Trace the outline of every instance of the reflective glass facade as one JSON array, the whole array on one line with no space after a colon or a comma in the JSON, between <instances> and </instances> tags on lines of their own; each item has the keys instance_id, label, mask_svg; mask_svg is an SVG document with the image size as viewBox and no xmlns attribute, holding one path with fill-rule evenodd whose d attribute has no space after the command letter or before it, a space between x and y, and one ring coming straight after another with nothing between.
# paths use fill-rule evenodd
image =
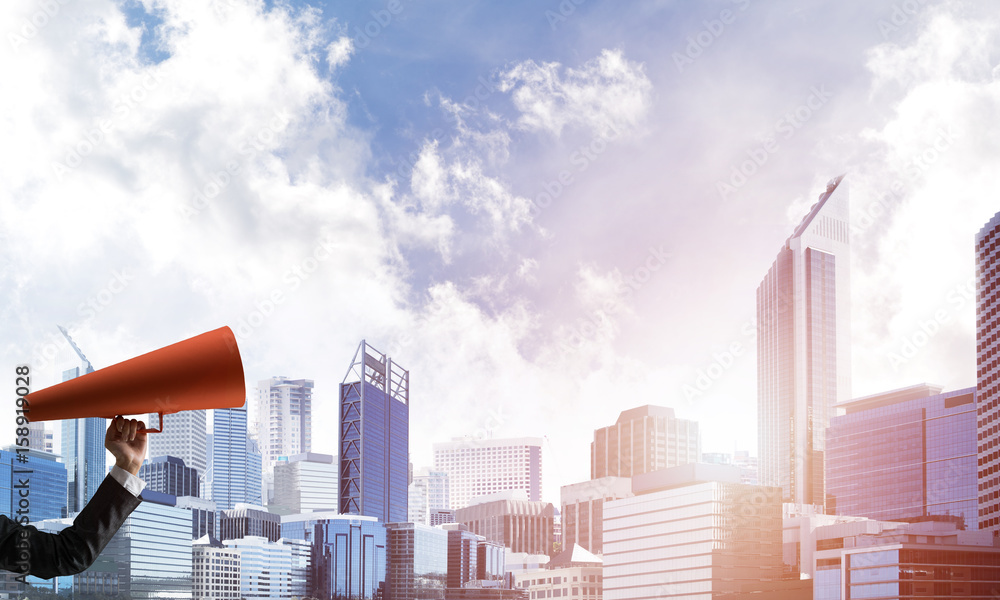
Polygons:
<instances>
[{"instance_id":1,"label":"reflective glass facade","mask_svg":"<svg viewBox=\"0 0 1000 600\"><path fill-rule=\"evenodd\" d=\"M313 566L314 597L366 600L385 597L386 569L386 530L384 524L372 518L346 517L322 520L315 527Z\"/></svg>"},{"instance_id":2,"label":"reflective glass facade","mask_svg":"<svg viewBox=\"0 0 1000 600\"><path fill-rule=\"evenodd\" d=\"M629 600L678 597L709 600L721 594L738 592L747 584L779 580L782 574L782 519L780 489L773 487L752 486L736 483L703 482L607 502L604 507L604 540L603 597L607 600Z\"/></svg>"},{"instance_id":3,"label":"reflective glass facade","mask_svg":"<svg viewBox=\"0 0 1000 600\"><path fill-rule=\"evenodd\" d=\"M247 437L247 416L245 407L228 409L216 409L213 413L213 428L211 458L211 476L212 498L216 503L217 511L232 509L238 503L261 505L261 458L254 442Z\"/></svg>"},{"instance_id":4,"label":"reflective glass facade","mask_svg":"<svg viewBox=\"0 0 1000 600\"><path fill-rule=\"evenodd\" d=\"M758 408L759 480L761 484L781 487L785 501L801 504L824 505L826 498L824 478L826 454L825 433L836 403L850 399L850 249L848 235L849 213L848 191L840 176L831 181L817 202L786 242L757 290Z\"/></svg>"},{"instance_id":5,"label":"reflective glass facade","mask_svg":"<svg viewBox=\"0 0 1000 600\"><path fill-rule=\"evenodd\" d=\"M386 581L387 598L398 600L444 600L448 563L448 531L422 524L408 523L391 523L386 525L387 533L387 555L388 569Z\"/></svg>"},{"instance_id":6,"label":"reflective glass facade","mask_svg":"<svg viewBox=\"0 0 1000 600\"><path fill-rule=\"evenodd\" d=\"M834 514L865 517L885 521L910 521L934 515L950 516L961 521L966 529L978 529L977 496L976 400L974 387L951 392L921 397L909 397L904 390L859 399L845 405L848 413L834 418L828 432L829 457L827 477L830 499L827 509ZM926 387L925 394L938 390Z\"/></svg>"},{"instance_id":7,"label":"reflective glass facade","mask_svg":"<svg viewBox=\"0 0 1000 600\"><path fill-rule=\"evenodd\" d=\"M157 598L192 599L193 574L192 565L192 518L189 510L148 501L144 501L133 512L92 567L74 578L77 591L86 591L84 585L92 576L86 574L107 572L110 565L116 565L120 590L125 596L135 599Z\"/></svg>"},{"instance_id":8,"label":"reflective glass facade","mask_svg":"<svg viewBox=\"0 0 1000 600\"><path fill-rule=\"evenodd\" d=\"M340 455L339 509L342 513L377 517L384 522L406 522L408 507L409 463L408 445L409 421L408 389L409 373L362 341L345 383L340 386Z\"/></svg>"},{"instance_id":9,"label":"reflective glass facade","mask_svg":"<svg viewBox=\"0 0 1000 600\"><path fill-rule=\"evenodd\" d=\"M27 462L19 462L17 454L13 446L0 452L0 513L15 519L26 515L29 522L35 522L45 519L57 519L66 515L67 470L65 465L56 461L54 454L32 450L21 455L27 457ZM22 492L27 493L27 510L21 507Z\"/></svg>"},{"instance_id":10,"label":"reflective glass facade","mask_svg":"<svg viewBox=\"0 0 1000 600\"><path fill-rule=\"evenodd\" d=\"M224 547L240 551L240 597L249 600L263 600L275 598L292 598L292 548L287 545L270 541L262 537L248 536L240 539L223 541Z\"/></svg>"},{"instance_id":11,"label":"reflective glass facade","mask_svg":"<svg viewBox=\"0 0 1000 600\"><path fill-rule=\"evenodd\" d=\"M992 531L995 536L1000 536L1000 338L1000 251L1000 213L998 213L977 233L976 240L977 393L979 398L978 435L979 519L981 528Z\"/></svg>"}]
</instances>

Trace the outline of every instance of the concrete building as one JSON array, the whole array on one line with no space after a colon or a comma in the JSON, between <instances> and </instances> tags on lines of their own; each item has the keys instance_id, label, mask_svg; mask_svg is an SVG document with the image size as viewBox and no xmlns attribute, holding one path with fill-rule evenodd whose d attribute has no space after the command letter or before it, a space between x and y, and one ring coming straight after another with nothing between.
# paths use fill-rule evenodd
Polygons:
<instances>
[{"instance_id":1,"label":"concrete building","mask_svg":"<svg viewBox=\"0 0 1000 600\"><path fill-rule=\"evenodd\" d=\"M629 477L679 465L700 462L701 458L699 429L697 422L676 418L673 408L649 405L645 405L622 412L614 425L595 430L591 450L591 480L606 477Z\"/></svg>"},{"instance_id":2,"label":"concrete building","mask_svg":"<svg viewBox=\"0 0 1000 600\"><path fill-rule=\"evenodd\" d=\"M523 498L485 501L455 511L455 518L458 523L464 524L475 534L484 536L487 540L495 542L515 552L525 552L535 554L551 554L553 550L553 525L555 517L555 509L551 503L532 501Z\"/></svg>"},{"instance_id":3,"label":"concrete building","mask_svg":"<svg viewBox=\"0 0 1000 600\"><path fill-rule=\"evenodd\" d=\"M827 434L827 512L841 515L865 517L882 521L915 521L938 515L952 516L960 520L966 529L978 529L977 448L977 415L976 388L968 388L941 394L941 387L922 384L852 400L836 406L843 414L832 419Z\"/></svg>"},{"instance_id":4,"label":"concrete building","mask_svg":"<svg viewBox=\"0 0 1000 600\"><path fill-rule=\"evenodd\" d=\"M1000 213L996 213L978 232L975 239L976 269L976 323L977 395L980 409L978 416L978 512L980 528L990 531L996 536L1000 536L1000 357L1000 276Z\"/></svg>"},{"instance_id":5,"label":"concrete building","mask_svg":"<svg viewBox=\"0 0 1000 600\"><path fill-rule=\"evenodd\" d=\"M478 439L455 438L451 442L437 443L433 445L435 471L447 473L450 497L449 507L455 511L468 506L473 498L513 490L522 490L530 501L540 501L542 486L542 438Z\"/></svg>"},{"instance_id":6,"label":"concrete building","mask_svg":"<svg viewBox=\"0 0 1000 600\"><path fill-rule=\"evenodd\" d=\"M290 456L310 452L312 448L311 410L314 381L307 379L293 380L283 376L276 376L269 379L259 381L256 390L253 421L249 427L250 436L257 441L262 457L262 474L267 496L263 500L270 503L274 488L274 465Z\"/></svg>"},{"instance_id":7,"label":"concrete building","mask_svg":"<svg viewBox=\"0 0 1000 600\"><path fill-rule=\"evenodd\" d=\"M273 506L269 505L269 509L289 513L297 513L324 510L336 510L338 505L338 470L339 464L335 456L310 452L287 457L287 461L278 461L274 467L274 487Z\"/></svg>"},{"instance_id":8,"label":"concrete building","mask_svg":"<svg viewBox=\"0 0 1000 600\"><path fill-rule=\"evenodd\" d=\"M384 522L406 522L408 507L407 490L409 482L409 373L389 357L379 352L362 340L340 388L340 413L339 454L340 458L339 509L341 513L376 517Z\"/></svg>"},{"instance_id":9,"label":"concrete building","mask_svg":"<svg viewBox=\"0 0 1000 600\"><path fill-rule=\"evenodd\" d=\"M200 481L199 472L195 469L186 465L182 459L172 456L153 456L141 466L138 476L146 482L146 489L174 496L200 496ZM153 437L159 434L148 436Z\"/></svg>"},{"instance_id":10,"label":"concrete building","mask_svg":"<svg viewBox=\"0 0 1000 600\"><path fill-rule=\"evenodd\" d=\"M224 546L221 542L205 534L194 541L192 546L193 558L192 566L193 580L193 600L241 600L241 562L239 549Z\"/></svg>"},{"instance_id":11,"label":"concrete building","mask_svg":"<svg viewBox=\"0 0 1000 600\"><path fill-rule=\"evenodd\" d=\"M841 176L831 180L817 202L786 241L756 293L757 318L759 479L761 484L780 487L785 502L824 505L826 500L825 484L826 430L837 402L845 402L851 398L849 202L847 187Z\"/></svg>"},{"instance_id":12,"label":"concrete building","mask_svg":"<svg viewBox=\"0 0 1000 600\"><path fill-rule=\"evenodd\" d=\"M448 566L448 531L418 523L386 523L387 541L387 560L386 597L396 600L444 600L447 582Z\"/></svg>"},{"instance_id":13,"label":"concrete building","mask_svg":"<svg viewBox=\"0 0 1000 600\"><path fill-rule=\"evenodd\" d=\"M561 507L563 542L563 548L570 549L575 545L595 554L603 554L603 508L605 501L633 497L631 479L619 477L603 477L601 478L561 487Z\"/></svg>"},{"instance_id":14,"label":"concrete building","mask_svg":"<svg viewBox=\"0 0 1000 600\"><path fill-rule=\"evenodd\" d=\"M566 600L601 600L603 596L603 560L575 543L565 551L554 557L545 569L523 572L514 576L514 588L527 591L529 599L554 598L562 598Z\"/></svg>"},{"instance_id":15,"label":"concrete building","mask_svg":"<svg viewBox=\"0 0 1000 600\"><path fill-rule=\"evenodd\" d=\"M606 600L682 597L692 600L709 599L744 591L746 584L761 584L782 579L782 520L780 490L774 487L752 486L739 483L739 470L732 466L692 464L640 475L633 478L633 497L610 501L604 505L604 544L603 595Z\"/></svg>"},{"instance_id":16,"label":"concrete building","mask_svg":"<svg viewBox=\"0 0 1000 600\"><path fill-rule=\"evenodd\" d=\"M437 526L449 523L455 523L455 511L448 509L435 509L430 512L430 518L429 525L433 526Z\"/></svg>"},{"instance_id":17,"label":"concrete building","mask_svg":"<svg viewBox=\"0 0 1000 600\"><path fill-rule=\"evenodd\" d=\"M200 477L205 474L207 467L207 410L185 410L180 412L165 415L161 433L148 436L148 453L150 457L171 456L181 459L186 466L197 470ZM151 412L146 423L155 428L159 421L159 415Z\"/></svg>"},{"instance_id":18,"label":"concrete building","mask_svg":"<svg viewBox=\"0 0 1000 600\"><path fill-rule=\"evenodd\" d=\"M989 531L962 531L955 522L926 521L921 523L905 524L875 533L826 532L821 529L818 533L816 568L813 596L815 600L841 600L849 598L877 598L896 599L934 597L939 598L987 599L996 597L1000 580L1000 547Z\"/></svg>"}]
</instances>

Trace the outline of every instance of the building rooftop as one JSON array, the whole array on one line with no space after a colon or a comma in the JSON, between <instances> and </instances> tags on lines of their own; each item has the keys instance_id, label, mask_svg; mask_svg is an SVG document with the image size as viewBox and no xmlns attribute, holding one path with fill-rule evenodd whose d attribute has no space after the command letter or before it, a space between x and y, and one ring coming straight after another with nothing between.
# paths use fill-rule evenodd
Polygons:
<instances>
[{"instance_id":1,"label":"building rooftop","mask_svg":"<svg viewBox=\"0 0 1000 600\"><path fill-rule=\"evenodd\" d=\"M637 475L632 478L632 492L637 495L651 493L668 489L709 482L730 483L741 483L741 472L738 466L730 465L699 463L690 463Z\"/></svg>"},{"instance_id":2,"label":"building rooftop","mask_svg":"<svg viewBox=\"0 0 1000 600\"><path fill-rule=\"evenodd\" d=\"M599 566L603 564L603 559L574 543L572 547L562 552L551 559L547 564L547 568L556 568L576 566Z\"/></svg>"},{"instance_id":3,"label":"building rooftop","mask_svg":"<svg viewBox=\"0 0 1000 600\"><path fill-rule=\"evenodd\" d=\"M849 414L931 397L941 395L945 396L947 406L954 406L974 402L975 387L966 388L942 394L942 386L923 383L894 390L853 399L837 404L836 408L842 410L845 414Z\"/></svg>"},{"instance_id":4,"label":"building rooftop","mask_svg":"<svg viewBox=\"0 0 1000 600\"><path fill-rule=\"evenodd\" d=\"M845 176L844 174L834 178L828 182L825 192L819 196L818 201L811 207L810 211L802 220L789 239L793 239L801 235L808 227L816 216L822 209L832 194L838 187Z\"/></svg>"},{"instance_id":5,"label":"building rooftop","mask_svg":"<svg viewBox=\"0 0 1000 600\"><path fill-rule=\"evenodd\" d=\"M645 417L660 417L675 418L674 408L652 405L646 405L634 408L621 412L616 424L620 424Z\"/></svg>"}]
</instances>

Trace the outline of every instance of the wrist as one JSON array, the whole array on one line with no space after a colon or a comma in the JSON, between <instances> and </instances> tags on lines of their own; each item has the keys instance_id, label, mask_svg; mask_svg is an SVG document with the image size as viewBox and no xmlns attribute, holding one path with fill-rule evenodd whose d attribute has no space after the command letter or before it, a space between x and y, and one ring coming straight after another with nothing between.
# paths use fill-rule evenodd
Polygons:
<instances>
[{"instance_id":1,"label":"wrist","mask_svg":"<svg viewBox=\"0 0 1000 600\"><path fill-rule=\"evenodd\" d=\"M133 475L138 476L138 473L141 466L141 462L137 462L126 459L116 459L116 466L132 474Z\"/></svg>"}]
</instances>

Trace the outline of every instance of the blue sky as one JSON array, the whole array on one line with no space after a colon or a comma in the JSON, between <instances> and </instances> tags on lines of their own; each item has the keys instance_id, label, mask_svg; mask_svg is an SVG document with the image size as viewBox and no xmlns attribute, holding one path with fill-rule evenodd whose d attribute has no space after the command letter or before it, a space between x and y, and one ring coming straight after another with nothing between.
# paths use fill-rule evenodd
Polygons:
<instances>
[{"instance_id":1,"label":"blue sky","mask_svg":"<svg viewBox=\"0 0 1000 600\"><path fill-rule=\"evenodd\" d=\"M462 435L546 436L546 498L557 500L558 486L587 478L591 432L639 403L664 404L703 424L703 451L756 450L754 291L786 237L832 177L846 172L852 202L852 303L854 396L929 381L953 390L975 382L972 302L961 302L973 273L971 236L1000 208L992 198L1000 95L1000 22L979 4L962 2L571 2L399 2L260 3L244 0L73 1L48 15L37 1L4 2L0 108L0 220L3 365L32 360L43 385L74 360L57 342L56 323L67 326L98 368L225 324L239 331L249 385L277 374L316 380L317 424L334 427L336 387L362 337L412 371L411 453L416 467L430 465L430 443ZM925 342L919 335L939 313L945 320ZM725 368L706 385L695 388L714 363ZM746 180L733 172L757 157Z\"/></svg>"}]
</instances>

